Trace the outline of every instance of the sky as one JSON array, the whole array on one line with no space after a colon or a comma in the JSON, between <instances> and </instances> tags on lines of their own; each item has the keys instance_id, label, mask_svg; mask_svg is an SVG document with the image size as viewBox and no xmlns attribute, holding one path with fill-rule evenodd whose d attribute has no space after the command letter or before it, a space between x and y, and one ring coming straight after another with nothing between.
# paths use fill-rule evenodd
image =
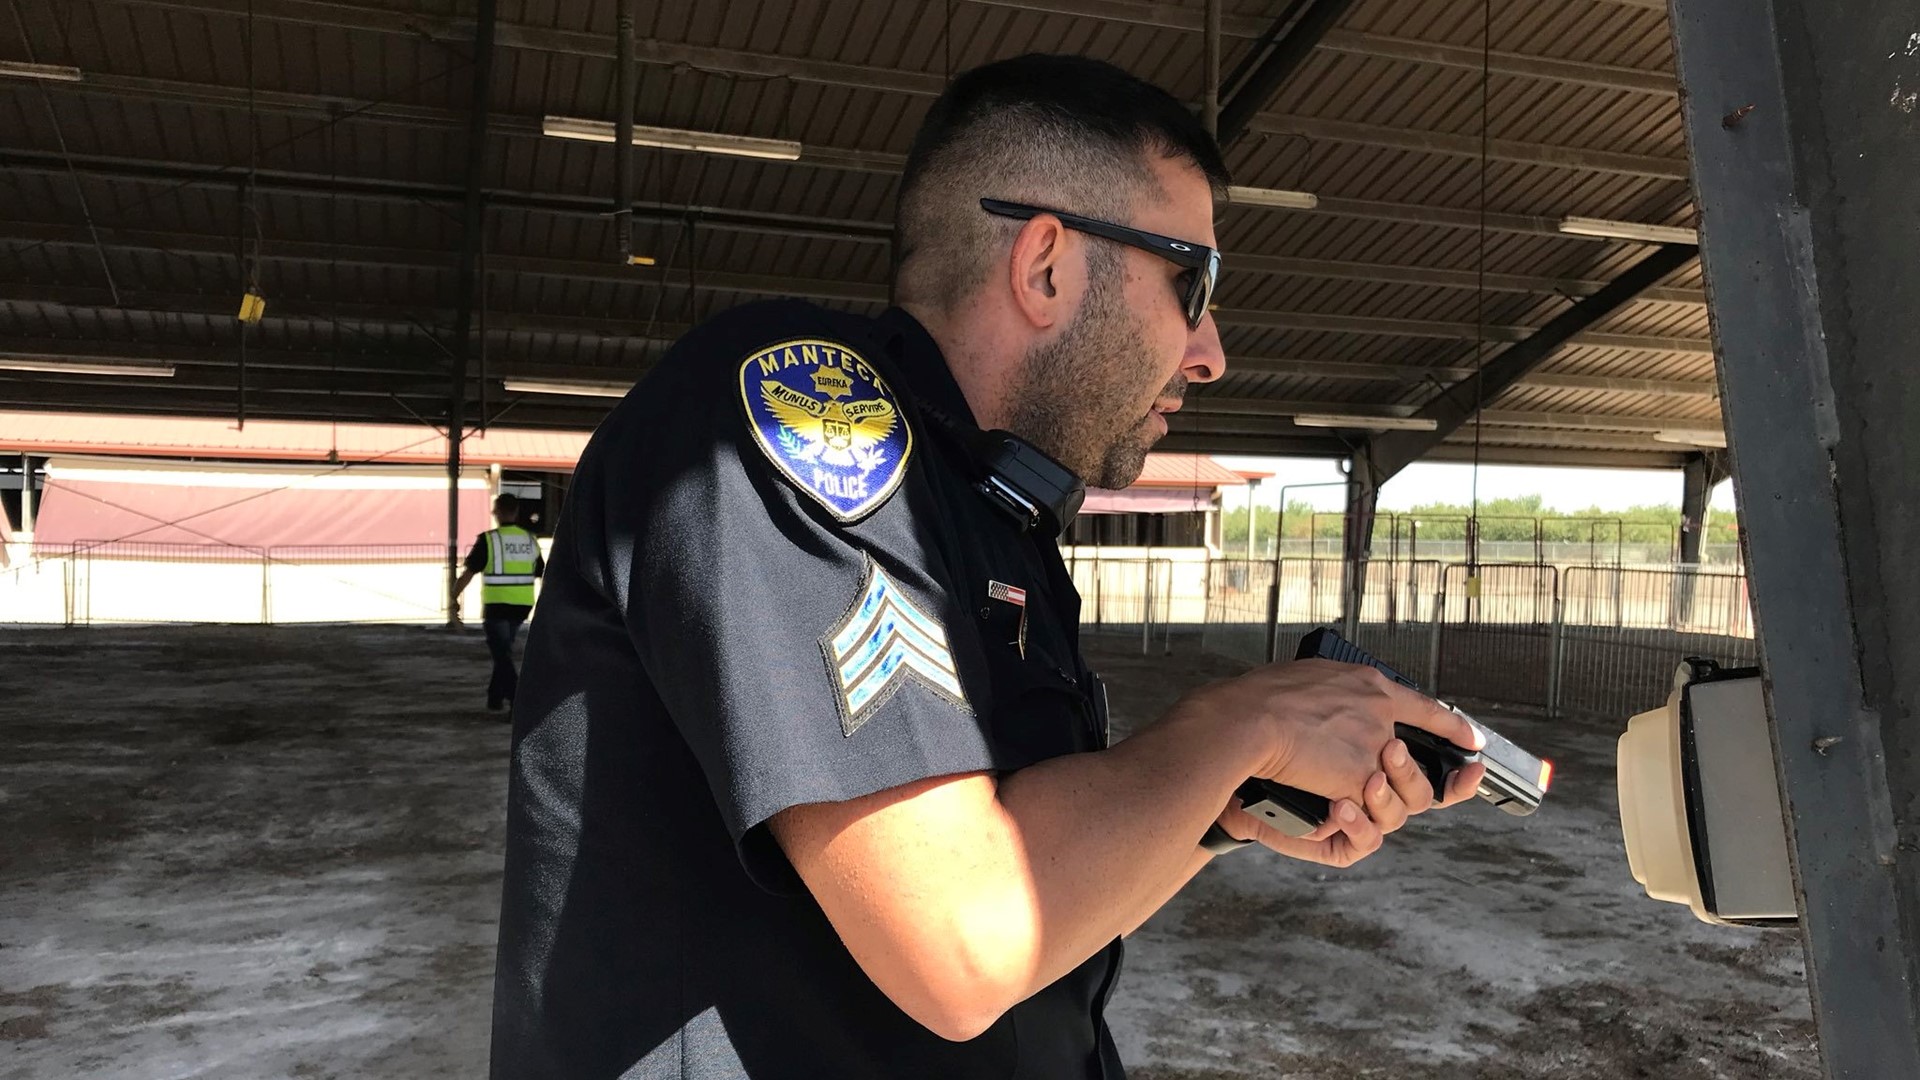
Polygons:
<instances>
[{"instance_id":1,"label":"sky","mask_svg":"<svg viewBox=\"0 0 1920 1080\"><path fill-rule=\"evenodd\" d=\"M1681 471L1548 467L1484 464L1479 467L1478 486L1481 500L1539 494L1548 508L1571 512L1596 507L1612 512L1638 505L1680 505L1683 484ZM1381 488L1380 510L1404 510L1428 502L1471 503L1475 468L1469 463L1414 463ZM1276 506L1283 485L1344 481L1336 461L1317 459L1214 455L1215 459L1229 468L1273 472L1275 477L1261 482L1255 495L1263 505ZM1320 509L1339 511L1344 498L1341 486L1295 489L1286 493L1289 501L1305 501ZM1732 484L1726 481L1713 490L1710 505L1714 511L1734 510ZM1226 507L1245 507L1245 489L1228 488L1221 493Z\"/></svg>"}]
</instances>

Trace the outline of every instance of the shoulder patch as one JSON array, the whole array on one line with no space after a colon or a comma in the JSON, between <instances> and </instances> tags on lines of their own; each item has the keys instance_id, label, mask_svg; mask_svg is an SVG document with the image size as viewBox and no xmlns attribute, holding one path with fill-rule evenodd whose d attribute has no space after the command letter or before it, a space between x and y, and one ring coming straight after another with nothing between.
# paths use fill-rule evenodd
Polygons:
<instances>
[{"instance_id":1,"label":"shoulder patch","mask_svg":"<svg viewBox=\"0 0 1920 1080\"><path fill-rule=\"evenodd\" d=\"M913 446L912 434L891 388L858 353L839 343L820 339L797 339L778 343L747 356L739 370L739 390L755 443L789 480L843 522L856 521L884 503L901 484Z\"/></svg>"},{"instance_id":2,"label":"shoulder patch","mask_svg":"<svg viewBox=\"0 0 1920 1080\"><path fill-rule=\"evenodd\" d=\"M963 709L971 711L960 683L946 633L939 621L924 613L872 560L861 592L842 621L821 642L842 708L842 733L850 737L907 678L914 678Z\"/></svg>"}]
</instances>

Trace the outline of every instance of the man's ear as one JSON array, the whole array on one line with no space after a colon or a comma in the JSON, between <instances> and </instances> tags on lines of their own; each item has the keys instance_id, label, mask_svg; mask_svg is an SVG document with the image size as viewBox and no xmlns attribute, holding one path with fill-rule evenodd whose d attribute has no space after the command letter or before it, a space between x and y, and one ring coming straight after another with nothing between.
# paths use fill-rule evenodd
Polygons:
<instances>
[{"instance_id":1,"label":"man's ear","mask_svg":"<svg viewBox=\"0 0 1920 1080\"><path fill-rule=\"evenodd\" d=\"M1062 322L1068 313L1072 301L1066 268L1070 263L1071 234L1052 214L1040 214L1024 223L1015 238L1007 264L1008 282L1015 305L1035 330L1048 330Z\"/></svg>"}]
</instances>

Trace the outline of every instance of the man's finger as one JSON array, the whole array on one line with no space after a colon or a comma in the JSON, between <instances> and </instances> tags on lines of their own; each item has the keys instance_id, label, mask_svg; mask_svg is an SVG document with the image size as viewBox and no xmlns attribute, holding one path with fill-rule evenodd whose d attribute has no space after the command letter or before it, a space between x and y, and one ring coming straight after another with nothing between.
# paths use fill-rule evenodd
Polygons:
<instances>
[{"instance_id":1,"label":"man's finger","mask_svg":"<svg viewBox=\"0 0 1920 1080\"><path fill-rule=\"evenodd\" d=\"M1396 794L1405 807L1406 814L1410 816L1424 812L1432 806L1436 797L1432 784L1425 773L1413 759L1405 743L1397 738L1389 742L1382 754L1382 767Z\"/></svg>"},{"instance_id":2,"label":"man's finger","mask_svg":"<svg viewBox=\"0 0 1920 1080\"><path fill-rule=\"evenodd\" d=\"M1262 823L1258 824L1258 842L1277 853L1300 860L1338 868L1350 866L1378 850L1382 842L1382 833L1360 808L1349 800L1338 800L1331 806L1328 824L1305 837L1288 837Z\"/></svg>"},{"instance_id":3,"label":"man's finger","mask_svg":"<svg viewBox=\"0 0 1920 1080\"><path fill-rule=\"evenodd\" d=\"M1462 715L1436 700L1418 692L1392 683L1389 691L1393 696L1396 704L1394 720L1431 732L1461 747L1476 751L1484 747L1484 738L1476 727Z\"/></svg>"},{"instance_id":4,"label":"man's finger","mask_svg":"<svg viewBox=\"0 0 1920 1080\"><path fill-rule=\"evenodd\" d=\"M1440 805L1444 807L1454 805L1474 797L1485 774L1485 764L1475 762L1448 775L1446 795Z\"/></svg>"},{"instance_id":5,"label":"man's finger","mask_svg":"<svg viewBox=\"0 0 1920 1080\"><path fill-rule=\"evenodd\" d=\"M1384 835L1399 830L1414 811L1384 772L1376 772L1363 787L1363 797L1368 816Z\"/></svg>"}]
</instances>

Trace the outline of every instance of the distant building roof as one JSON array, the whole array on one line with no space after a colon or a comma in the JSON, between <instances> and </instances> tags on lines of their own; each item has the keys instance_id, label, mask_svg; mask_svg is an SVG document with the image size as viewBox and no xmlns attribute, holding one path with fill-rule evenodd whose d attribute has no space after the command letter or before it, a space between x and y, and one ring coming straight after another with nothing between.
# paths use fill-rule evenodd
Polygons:
<instances>
[{"instance_id":1,"label":"distant building roof","mask_svg":"<svg viewBox=\"0 0 1920 1080\"><path fill-rule=\"evenodd\" d=\"M1210 488L1243 485L1247 480L1241 474L1222 465L1207 455L1180 453L1153 453L1148 455L1143 473L1133 487L1157 487Z\"/></svg>"},{"instance_id":2,"label":"distant building roof","mask_svg":"<svg viewBox=\"0 0 1920 1080\"><path fill-rule=\"evenodd\" d=\"M443 464L447 457L446 436L424 426L250 420L242 430L226 419L95 414L0 411L0 451L42 454L134 455L144 457L197 457L276 461L406 464ZM589 433L494 428L483 434L469 434L463 443L463 455L469 463L535 471L571 472L586 444Z\"/></svg>"}]
</instances>

